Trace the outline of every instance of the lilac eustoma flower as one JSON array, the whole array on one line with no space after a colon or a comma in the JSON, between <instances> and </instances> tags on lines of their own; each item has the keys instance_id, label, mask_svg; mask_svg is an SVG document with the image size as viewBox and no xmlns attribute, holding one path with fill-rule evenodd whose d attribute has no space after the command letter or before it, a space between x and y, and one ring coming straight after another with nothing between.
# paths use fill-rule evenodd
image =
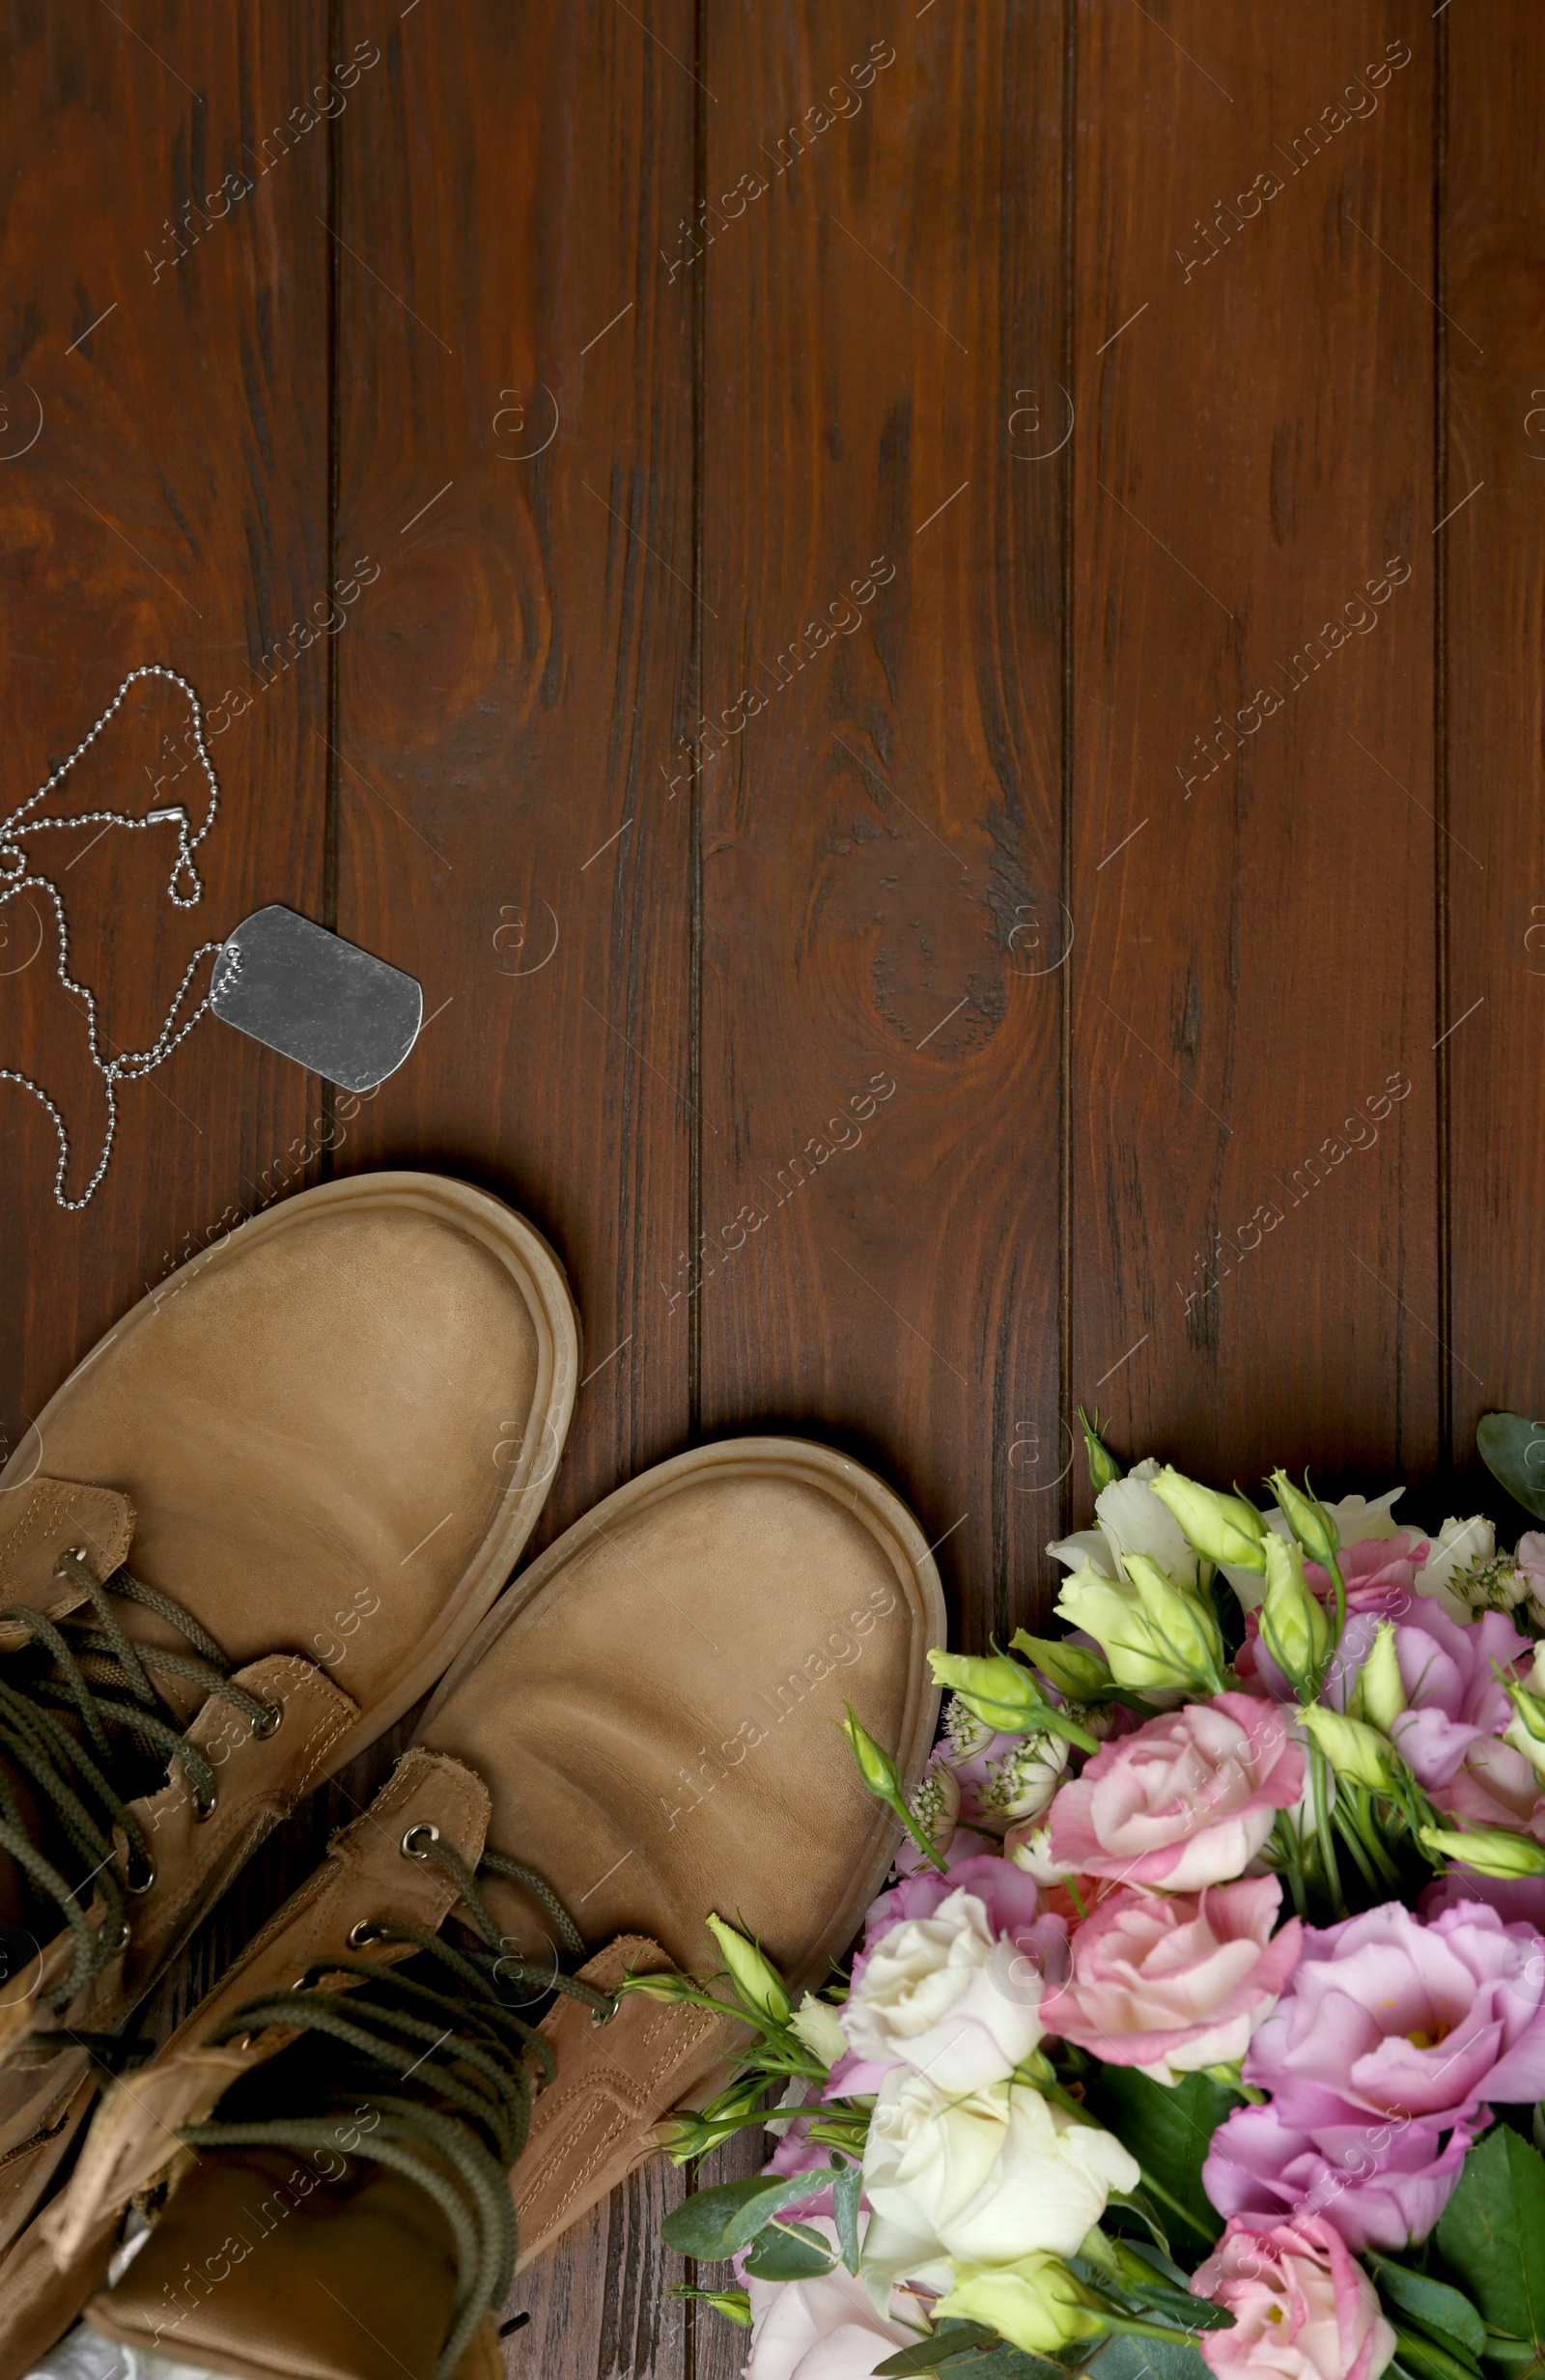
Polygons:
<instances>
[{"instance_id":1,"label":"lilac eustoma flower","mask_svg":"<svg viewBox=\"0 0 1545 2380\"><path fill-rule=\"evenodd\" d=\"M1325 1930L1306 1931L1304 1956L1276 2013L1259 2028L1245 2063L1245 2080L1271 2092L1271 2105L1236 2111L1217 2136L1203 2174L1208 2194L1223 2214L1278 2221L1284 2212L1322 2212L1351 2245L1398 2248L1429 2231L1456 2181L1468 2141L1490 2118L1490 2104L1535 2102L1545 2095L1545 1941L1531 1923L1506 1923L1496 1909L1465 1900L1424 1925L1406 1908L1391 1902Z\"/></svg>"}]
</instances>

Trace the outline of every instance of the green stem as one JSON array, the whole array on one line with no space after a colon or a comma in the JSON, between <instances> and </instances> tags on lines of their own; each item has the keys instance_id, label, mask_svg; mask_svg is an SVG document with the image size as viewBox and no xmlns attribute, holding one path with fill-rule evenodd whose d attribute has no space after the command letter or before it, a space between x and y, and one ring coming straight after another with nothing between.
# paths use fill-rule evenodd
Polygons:
<instances>
[{"instance_id":1,"label":"green stem","mask_svg":"<svg viewBox=\"0 0 1545 2380\"><path fill-rule=\"evenodd\" d=\"M1338 1795L1332 1820L1351 1854L1370 1893L1377 1897L1381 1888L1352 1815L1343 1809L1342 1798Z\"/></svg>"},{"instance_id":2,"label":"green stem","mask_svg":"<svg viewBox=\"0 0 1545 2380\"><path fill-rule=\"evenodd\" d=\"M1118 2334L1183 2345L1194 2344L1194 2334L1188 2331L1137 2318L1118 2315L1109 2310L1102 2305L1100 2311L1101 2319L1110 2330Z\"/></svg>"},{"instance_id":3,"label":"green stem","mask_svg":"<svg viewBox=\"0 0 1545 2380\"><path fill-rule=\"evenodd\" d=\"M1286 1815L1279 1811L1274 1825L1280 1858L1291 1887L1296 1912L1301 1918L1306 1915L1306 1898L1303 1869L1302 1849L1296 1829Z\"/></svg>"},{"instance_id":4,"label":"green stem","mask_svg":"<svg viewBox=\"0 0 1545 2380\"><path fill-rule=\"evenodd\" d=\"M1335 1855L1327 1799L1325 1756L1318 1745L1311 1742L1310 1750L1312 1788L1318 1839L1328 1890L1336 1915L1340 1917L1347 1913Z\"/></svg>"}]
</instances>

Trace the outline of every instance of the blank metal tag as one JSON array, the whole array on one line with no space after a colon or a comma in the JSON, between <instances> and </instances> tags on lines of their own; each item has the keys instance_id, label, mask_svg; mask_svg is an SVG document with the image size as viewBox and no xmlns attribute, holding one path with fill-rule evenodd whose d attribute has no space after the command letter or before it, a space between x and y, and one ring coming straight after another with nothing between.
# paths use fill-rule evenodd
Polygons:
<instances>
[{"instance_id":1,"label":"blank metal tag","mask_svg":"<svg viewBox=\"0 0 1545 2380\"><path fill-rule=\"evenodd\" d=\"M281 905L270 905L252 915L232 932L215 960L209 1006L221 1020L347 1091L359 1093L374 1088L401 1066L415 1041L423 1017L422 989L415 978Z\"/></svg>"}]
</instances>

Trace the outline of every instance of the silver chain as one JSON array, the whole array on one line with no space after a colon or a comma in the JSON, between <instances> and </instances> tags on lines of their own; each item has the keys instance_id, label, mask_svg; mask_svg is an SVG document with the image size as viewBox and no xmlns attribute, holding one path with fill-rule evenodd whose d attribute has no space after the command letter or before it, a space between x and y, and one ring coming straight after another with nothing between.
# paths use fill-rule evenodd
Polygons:
<instances>
[{"instance_id":1,"label":"silver chain","mask_svg":"<svg viewBox=\"0 0 1545 2380\"><path fill-rule=\"evenodd\" d=\"M177 907L191 909L202 900L204 888L191 856L214 823L219 802L219 786L205 744L202 709L194 687L176 670L161 665L145 665L128 673L110 703L71 753L27 800L0 823L0 907L33 888L46 893L53 906L58 937L57 973L66 993L85 1004L92 1062L104 1081L108 1119L100 1157L82 1196L72 1200L64 1194L70 1148L63 1116L45 1090L25 1073L0 1065L0 1079L24 1087L42 1104L52 1120L60 1148L53 1194L60 1208L77 1212L90 1203L107 1169L117 1126L117 1084L142 1078L165 1061L200 1021L209 1005L214 978L190 1015L178 1026L178 1012L201 960L223 949L222 942L202 943L191 957L156 1039L146 1049L104 1059L98 1046L96 1002L90 990L70 976L68 926L59 889L48 876L34 873L17 835L25 820L28 833L96 824L138 831L176 821L179 850L167 885L167 895ZM211 791L205 821L194 832L181 804L160 807L140 816L105 809L72 816L30 818L27 814L64 780L117 712L135 681L155 675L183 689L191 708L193 740Z\"/></svg>"}]
</instances>

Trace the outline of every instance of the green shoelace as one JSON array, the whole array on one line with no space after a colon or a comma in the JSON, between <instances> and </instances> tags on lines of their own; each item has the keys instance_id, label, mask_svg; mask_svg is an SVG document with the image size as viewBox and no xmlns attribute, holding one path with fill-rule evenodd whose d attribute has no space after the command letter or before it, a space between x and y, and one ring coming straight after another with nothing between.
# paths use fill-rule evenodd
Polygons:
<instances>
[{"instance_id":1,"label":"green shoelace","mask_svg":"<svg viewBox=\"0 0 1545 2380\"><path fill-rule=\"evenodd\" d=\"M148 1891L156 1872L145 1831L128 1805L163 1781L174 1760L182 1762L200 1821L213 1813L217 1788L212 1764L183 1736L183 1723L156 1687L153 1672L186 1682L231 1705L260 1737L274 1733L284 1714L234 1683L231 1664L212 1636L176 1600L119 1570L104 1586L77 1553L66 1552L58 1572L86 1596L91 1612L53 1620L27 1605L7 1604L3 1619L27 1628L29 1643L0 1658L0 1844L22 1871L37 1902L54 1904L74 1937L73 1962L47 2002L58 2013L107 1965L128 1937L127 1898ZM12 1776L27 1779L65 1849L80 1861L81 1877L72 1884L41 1845L15 1796ZM139 1643L129 1638L108 1598L150 1609L180 1631L190 1651ZM101 1922L93 1923L86 1895L93 1886L104 1905Z\"/></svg>"},{"instance_id":2,"label":"green shoelace","mask_svg":"<svg viewBox=\"0 0 1545 2380\"><path fill-rule=\"evenodd\" d=\"M371 1960L319 1962L291 1988L243 2005L208 2038L211 2047L283 2026L318 2053L290 2076L295 2111L253 2121L215 2119L181 2130L178 2138L195 2148L278 2147L295 2153L340 2152L379 2164L421 2186L447 2218L459 2268L449 2334L435 2367L435 2380L449 2380L486 2313L501 2303L513 2280L517 2250L516 2222L508 2176L526 2141L535 2093L555 2079L556 2061L548 2042L503 2001L500 1982L566 1995L589 2006L598 2025L615 2013L616 1999L575 1976L509 1951L478 1891L473 1871L432 1827L418 1826L403 1836L404 1856L431 1859L453 1877L480 1945L464 1951L430 1930L386 1920L355 1928L350 1941L409 1943L417 1955L400 1967ZM502 1855L486 1851L475 1873L518 1882L548 1912L570 1958L583 1957L583 1940L558 1896L535 1870ZM302 2047L296 2043L236 2087L239 2096L271 2098L285 2083L276 2069ZM366 2112L379 2119L366 2135L358 2127Z\"/></svg>"}]
</instances>

